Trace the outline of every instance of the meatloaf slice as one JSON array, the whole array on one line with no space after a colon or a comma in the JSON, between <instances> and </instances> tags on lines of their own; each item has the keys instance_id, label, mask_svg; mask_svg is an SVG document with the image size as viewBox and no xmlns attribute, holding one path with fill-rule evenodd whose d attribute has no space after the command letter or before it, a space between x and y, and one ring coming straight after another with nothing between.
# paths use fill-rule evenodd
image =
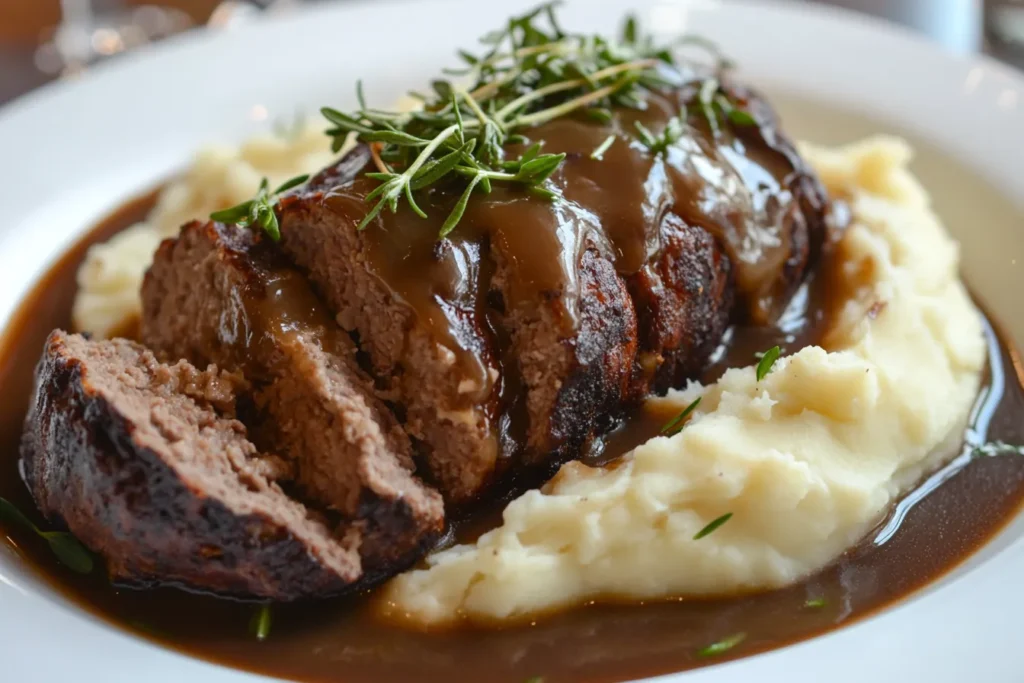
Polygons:
<instances>
[{"instance_id":1,"label":"meatloaf slice","mask_svg":"<svg viewBox=\"0 0 1024 683\"><path fill-rule=\"evenodd\" d=\"M36 373L36 392L27 418L21 449L23 475L41 512L55 522L61 522L86 545L103 556L113 579L136 583L168 583L227 595L285 600L339 593L362 576L356 537L337 538L301 504L287 497L273 480L287 468L277 457L259 454L242 424L230 416L243 379L212 367L202 372L186 362L163 365L144 347L122 340L95 342L57 330L50 335Z\"/></svg>"},{"instance_id":2,"label":"meatloaf slice","mask_svg":"<svg viewBox=\"0 0 1024 683\"><path fill-rule=\"evenodd\" d=\"M522 295L522 275L516 271L524 256L537 260L547 257L564 258L564 253L552 254L530 247L536 236L516 239L505 230L491 243L491 255L497 264L491 287L501 295L501 325L511 342L504 367L506 373L518 372L526 411L511 411L525 415L525 425L513 426L521 443L517 461L530 466L553 466L578 456L589 440L608 425L608 420L630 406L637 347L637 316L626 287L607 254L607 246L596 234L580 230L582 243L572 266L575 293L570 294L562 289ZM516 225L513 230L525 233L524 226Z\"/></svg>"},{"instance_id":3,"label":"meatloaf slice","mask_svg":"<svg viewBox=\"0 0 1024 683\"><path fill-rule=\"evenodd\" d=\"M727 329L733 309L732 267L728 257L708 231L687 224L676 215L669 213L662 219L660 227L660 251L641 270L625 279L637 310L640 350L639 357L641 392L650 389L660 394L672 387L681 386L686 379L699 375Z\"/></svg>"},{"instance_id":4,"label":"meatloaf slice","mask_svg":"<svg viewBox=\"0 0 1024 683\"><path fill-rule=\"evenodd\" d=\"M493 480L501 449L496 404L501 388L498 363L487 328L488 324L473 306L448 306L444 312L448 324L456 331L458 345L470 350L475 362L468 367L458 364L455 353L436 338L388 283L373 271L367 234L354 229L366 211L361 197L334 196L332 204L324 201L330 189L350 183L370 159L366 146L359 146L336 164L319 173L299 194L282 200L280 219L283 251L305 271L344 328L358 335L361 347L367 352L375 373L404 408L407 429L421 447L428 470L447 501L458 504L471 500ZM470 262L469 268L477 268L486 256L476 253L465 256L445 243L434 246L432 237L421 251L430 262L423 267L441 267L457 259Z\"/></svg>"},{"instance_id":5,"label":"meatloaf slice","mask_svg":"<svg viewBox=\"0 0 1024 683\"><path fill-rule=\"evenodd\" d=\"M246 229L196 222L184 226L178 238L162 243L143 285L142 341L164 356L240 369L253 384L258 416L252 420L255 442L279 453L295 466L297 483L305 495L347 519L363 540L360 549L366 571L390 573L410 564L436 540L443 528L443 506L439 495L414 476L409 441L389 409L374 396L370 380L357 366L352 342L327 314L302 275L282 262L275 249Z\"/></svg>"}]
</instances>

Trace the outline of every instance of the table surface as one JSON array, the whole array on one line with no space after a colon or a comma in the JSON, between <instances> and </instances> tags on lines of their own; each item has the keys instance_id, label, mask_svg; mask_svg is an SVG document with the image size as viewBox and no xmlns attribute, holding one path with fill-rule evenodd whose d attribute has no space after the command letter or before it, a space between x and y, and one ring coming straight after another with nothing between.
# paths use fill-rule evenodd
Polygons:
<instances>
[{"instance_id":1,"label":"table surface","mask_svg":"<svg viewBox=\"0 0 1024 683\"><path fill-rule=\"evenodd\" d=\"M880 16L912 28L953 49L966 51L987 50L1024 69L1024 55L1020 51L992 50L993 46L983 38L982 3L978 0L811 0L815 2L841 6ZM52 79L35 66L35 50L40 41L60 20L59 0L0 0L0 105ZM99 9L146 4L158 4L184 10L199 25L204 24L220 0L92 0ZM1024 0L987 0L986 7L1019 3L1024 17ZM116 58L131 58L129 53ZM310 0L342 2L346 0Z\"/></svg>"}]
</instances>

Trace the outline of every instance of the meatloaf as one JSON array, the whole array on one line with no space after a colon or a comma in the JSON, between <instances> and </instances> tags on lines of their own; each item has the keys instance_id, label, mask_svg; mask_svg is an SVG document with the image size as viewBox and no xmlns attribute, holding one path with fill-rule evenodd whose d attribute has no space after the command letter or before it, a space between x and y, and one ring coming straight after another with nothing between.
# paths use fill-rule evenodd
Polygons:
<instances>
[{"instance_id":1,"label":"meatloaf","mask_svg":"<svg viewBox=\"0 0 1024 683\"><path fill-rule=\"evenodd\" d=\"M359 538L364 571L390 574L408 565L433 544L443 529L443 506L440 496L414 476L409 440L388 407L375 396L370 378L357 367L353 343L326 312L302 275L282 260L278 251L252 231L213 223L195 222L184 226L178 238L162 243L143 284L142 340L154 351L170 359L183 358L198 364L212 363L243 372L252 385L254 414L246 418L257 444L284 457L295 470L295 483L305 499L342 518Z\"/></svg>"},{"instance_id":2,"label":"meatloaf","mask_svg":"<svg viewBox=\"0 0 1024 683\"><path fill-rule=\"evenodd\" d=\"M644 108L613 108L610 122L569 115L525 131L530 141L543 141L543 152L567 155L549 185L559 198L545 202L509 184L472 197L456 230L439 241L439 228L457 201L463 184L442 182L422 190L416 201L428 215L425 220L405 206L378 214L363 230L356 230L371 205L366 198L379 184L364 174L376 165L367 146L359 146L280 202L281 249L307 274L343 326L355 335L379 383L401 407L405 425L425 462L427 475L450 502L465 502L483 494L501 474L526 468L548 469L579 454L629 406L651 391L676 386L701 371L732 321L769 325L778 315L828 242L827 200L820 183L781 131L770 107L753 92L727 82L722 88L753 120L737 126L691 117L682 137L655 154L636 138L637 123L659 137L677 114L693 104L702 80L684 75L679 87L649 92ZM592 153L612 135L613 141L599 159ZM525 147L507 145L506 156L514 159Z\"/></svg>"},{"instance_id":3,"label":"meatloaf","mask_svg":"<svg viewBox=\"0 0 1024 683\"><path fill-rule=\"evenodd\" d=\"M315 514L285 494L274 480L288 476L289 465L276 456L260 453L248 438L246 428L233 417L237 396L247 388L243 378L212 367L202 371L183 361L170 365L160 363L148 349L124 340L94 342L56 330L49 338L37 370L37 389L28 414L21 448L23 476L41 512L52 521L63 524L86 545L104 556L112 579L139 584L168 583L228 595L286 600L337 593L355 584L362 576L357 535L335 535Z\"/></svg>"}]
</instances>

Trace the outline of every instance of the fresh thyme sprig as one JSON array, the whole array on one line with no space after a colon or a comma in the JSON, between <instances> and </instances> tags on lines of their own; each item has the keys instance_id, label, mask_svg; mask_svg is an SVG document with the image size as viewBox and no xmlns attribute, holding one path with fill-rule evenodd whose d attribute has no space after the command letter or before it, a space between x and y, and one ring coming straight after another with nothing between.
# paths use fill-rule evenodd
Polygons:
<instances>
[{"instance_id":1,"label":"fresh thyme sprig","mask_svg":"<svg viewBox=\"0 0 1024 683\"><path fill-rule=\"evenodd\" d=\"M332 139L332 147L338 151L350 137L369 145L376 170L365 174L380 184L366 197L371 206L357 227L364 230L385 208L394 213L403 201L420 217L427 215L417 202L417 192L442 181L461 188L461 194L441 228L440 237L449 234L459 222L474 191L490 192L494 182L511 184L550 200L558 196L547 184L565 157L527 150L517 158L508 159L510 145L529 144L523 134L533 127L578 111L605 123L612 121L612 108L643 107L647 91L671 86L660 68L675 61L671 50L640 34L635 18L627 21L620 41L566 33L557 22L556 1L509 20L506 26L483 37L484 54L458 53L465 67L446 72L463 77L466 88L445 79L433 81L430 94L415 94L423 103L422 110L398 113L368 107L360 83L357 87L358 110L349 114L327 107L320 110L331 126L325 131ZM646 136L655 154L665 150L684 134L686 112L681 112L664 134ZM716 80L714 96L721 111L736 109L721 92ZM606 147L595 150L594 158L600 158Z\"/></svg>"},{"instance_id":2,"label":"fresh thyme sprig","mask_svg":"<svg viewBox=\"0 0 1024 683\"><path fill-rule=\"evenodd\" d=\"M281 237L275 207L279 202L281 194L309 180L307 174L290 179L270 192L268 178L263 178L255 198L229 208L211 213L210 219L221 223L237 225L241 227L259 226L275 242L279 241Z\"/></svg>"}]
</instances>

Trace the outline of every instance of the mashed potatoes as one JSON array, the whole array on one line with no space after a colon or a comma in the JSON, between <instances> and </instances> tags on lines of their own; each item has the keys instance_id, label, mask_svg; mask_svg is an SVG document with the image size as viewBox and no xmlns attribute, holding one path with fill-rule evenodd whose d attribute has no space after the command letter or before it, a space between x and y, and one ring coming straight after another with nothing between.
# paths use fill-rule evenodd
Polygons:
<instances>
[{"instance_id":1,"label":"mashed potatoes","mask_svg":"<svg viewBox=\"0 0 1024 683\"><path fill-rule=\"evenodd\" d=\"M128 327L141 313L140 284L161 239L177 235L180 226L189 220L206 217L213 211L237 204L253 197L265 175L273 186L298 175L315 172L328 165L335 156L330 150L330 139L323 134L323 123L308 123L287 134L258 136L239 147L211 146L200 151L184 174L164 187L152 212L145 222L134 225L107 242L92 247L78 273L78 291L73 310L73 323L77 331L89 331L102 339Z\"/></svg>"},{"instance_id":2,"label":"mashed potatoes","mask_svg":"<svg viewBox=\"0 0 1024 683\"><path fill-rule=\"evenodd\" d=\"M541 491L530 491L507 505L502 526L482 536L475 545L458 546L428 557L428 567L399 576L387 587L386 602L390 614L429 624L459 619L488 620L520 616L568 604L603 598L645 599L727 593L783 586L821 568L863 537L877 523L895 499L949 452L937 447L961 425L977 391L985 355L980 319L957 276L958 250L931 211L926 194L905 168L911 154L904 143L890 139L874 139L840 150L804 149L832 194L849 200L855 220L841 244L840 277L849 296L823 348L808 347L778 361L770 375L758 383L753 367L730 370L713 386L692 385L667 397L679 410L701 395L700 408L678 436L651 439L614 467L598 470L571 462ZM695 540L697 532L727 512L733 516L713 533Z\"/></svg>"}]
</instances>

